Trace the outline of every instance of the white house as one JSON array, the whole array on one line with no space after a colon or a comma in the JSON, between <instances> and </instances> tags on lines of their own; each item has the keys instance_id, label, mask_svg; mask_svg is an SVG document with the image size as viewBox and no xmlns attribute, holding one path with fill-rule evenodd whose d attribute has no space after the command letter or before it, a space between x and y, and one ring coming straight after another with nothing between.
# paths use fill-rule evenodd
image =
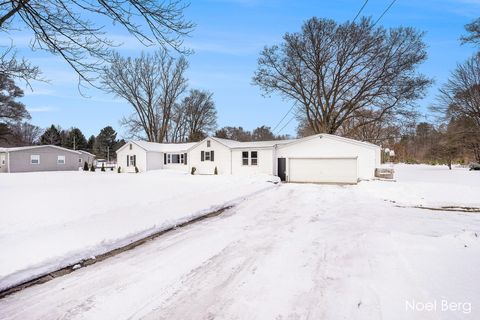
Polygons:
<instances>
[{"instance_id":1,"label":"white house","mask_svg":"<svg viewBox=\"0 0 480 320\"><path fill-rule=\"evenodd\" d=\"M136 164L140 171L164 168L172 168L190 172L194 166L197 174L214 174L216 167L218 174L256 174L260 173L279 176L282 181L297 182L340 183L356 183L360 180L373 179L375 172L375 168L380 165L380 147L372 144L328 134L320 134L300 139L288 140L252 142L241 142L213 137L209 137L197 143L163 144L135 141L129 142L117 152L117 158L120 165L132 171L132 163Z\"/></svg>"},{"instance_id":2,"label":"white house","mask_svg":"<svg viewBox=\"0 0 480 320\"><path fill-rule=\"evenodd\" d=\"M187 170L187 153L188 149L197 143L181 143L177 144L169 143L157 143L142 141L130 141L116 151L117 155L117 166L121 167L122 172L135 172L135 167L137 167L140 172L151 170L170 168L174 169Z\"/></svg>"}]
</instances>

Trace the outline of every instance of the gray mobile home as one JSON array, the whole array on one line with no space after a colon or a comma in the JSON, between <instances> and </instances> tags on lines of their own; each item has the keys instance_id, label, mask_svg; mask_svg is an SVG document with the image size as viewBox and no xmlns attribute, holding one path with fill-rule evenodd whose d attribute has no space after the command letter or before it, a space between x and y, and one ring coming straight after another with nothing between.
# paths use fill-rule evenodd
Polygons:
<instances>
[{"instance_id":1,"label":"gray mobile home","mask_svg":"<svg viewBox=\"0 0 480 320\"><path fill-rule=\"evenodd\" d=\"M68 171L77 170L83 166L83 161L88 161L93 155L80 152L52 145L42 145L40 146L33 146L9 148L0 148L0 172L24 172L47 171Z\"/></svg>"}]
</instances>

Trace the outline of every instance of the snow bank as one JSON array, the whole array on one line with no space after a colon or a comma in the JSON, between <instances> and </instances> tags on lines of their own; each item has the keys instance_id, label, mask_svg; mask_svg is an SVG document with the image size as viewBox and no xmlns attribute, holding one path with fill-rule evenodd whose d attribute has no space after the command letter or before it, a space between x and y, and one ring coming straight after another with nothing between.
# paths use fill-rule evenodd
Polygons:
<instances>
[{"instance_id":1,"label":"snow bank","mask_svg":"<svg viewBox=\"0 0 480 320\"><path fill-rule=\"evenodd\" d=\"M117 174L98 172L44 172L36 173L4 174L0 176L0 221L0 246L2 250L0 257L0 290L4 289L72 264L80 260L101 254L152 234L190 220L239 201L248 196L274 186L275 177L263 176L240 177L234 176L194 176L176 171L160 170L139 174Z\"/></svg>"}]
</instances>

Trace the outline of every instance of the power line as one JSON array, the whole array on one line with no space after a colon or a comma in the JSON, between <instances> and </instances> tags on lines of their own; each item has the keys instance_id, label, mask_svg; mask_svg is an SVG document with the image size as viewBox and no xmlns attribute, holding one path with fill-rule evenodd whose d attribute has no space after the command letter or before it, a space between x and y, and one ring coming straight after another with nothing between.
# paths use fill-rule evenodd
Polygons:
<instances>
[{"instance_id":1,"label":"power line","mask_svg":"<svg viewBox=\"0 0 480 320\"><path fill-rule=\"evenodd\" d=\"M381 15L376 21L373 25L374 27L377 24L388 11L393 5L396 1L397 0L392 0L392 2L390 4L384 11Z\"/></svg>"},{"instance_id":2,"label":"power line","mask_svg":"<svg viewBox=\"0 0 480 320\"><path fill-rule=\"evenodd\" d=\"M366 0L360 9L357 13L355 17L352 22L356 22L355 21L360 14L361 13L368 2L368 0Z\"/></svg>"},{"instance_id":3,"label":"power line","mask_svg":"<svg viewBox=\"0 0 480 320\"><path fill-rule=\"evenodd\" d=\"M283 121L293 109L295 105L292 105L292 106L282 118L272 130L273 133L275 130Z\"/></svg>"},{"instance_id":4,"label":"power line","mask_svg":"<svg viewBox=\"0 0 480 320\"><path fill-rule=\"evenodd\" d=\"M295 119L295 114L280 130L275 133L277 134L281 133L286 126L288 126L293 119Z\"/></svg>"}]
</instances>

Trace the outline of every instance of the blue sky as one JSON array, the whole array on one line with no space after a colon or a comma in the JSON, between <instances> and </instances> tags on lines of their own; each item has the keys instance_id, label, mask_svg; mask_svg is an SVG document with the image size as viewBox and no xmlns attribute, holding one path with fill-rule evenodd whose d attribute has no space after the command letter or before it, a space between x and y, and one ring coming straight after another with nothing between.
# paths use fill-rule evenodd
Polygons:
<instances>
[{"instance_id":1,"label":"blue sky","mask_svg":"<svg viewBox=\"0 0 480 320\"><path fill-rule=\"evenodd\" d=\"M191 88L205 89L213 92L218 112L218 126L241 126L249 130L261 125L274 127L293 104L276 96L265 98L257 87L251 84L259 53L264 46L279 43L284 33L298 31L305 20L313 16L330 18L340 22L353 19L365 0L307 1L257 0L193 0L185 13L186 17L196 24L195 30L184 43L196 52L188 58L190 66L187 74ZM31 35L25 32L11 35L21 54L39 66L50 83L33 83L33 91L25 89L26 95L22 100L27 106L32 116L31 122L43 128L55 123L64 128L79 127L87 136L98 133L100 129L107 125L113 126L121 136L125 133L118 120L132 112L132 108L122 100L93 89L86 90L87 98L78 93L76 75L62 60L47 53L29 50L28 45ZM419 70L436 81L426 98L418 103L424 111L432 103L439 86L444 82L455 65L473 54L474 48L466 45L461 46L458 39L464 32L464 25L480 15L480 0L440 0L436 1L397 0L380 22L384 27L412 26L427 33L424 39L428 46L428 59ZM123 56L137 56L143 48L134 39L117 27L108 26L109 34L116 39L121 39L125 44L118 49ZM391 0L369 0L362 14L377 19L389 4ZM293 121L278 134L295 134L296 123ZM10 40L2 38L0 44ZM144 50L155 50L151 47ZM289 115L284 122L290 120Z\"/></svg>"}]
</instances>

